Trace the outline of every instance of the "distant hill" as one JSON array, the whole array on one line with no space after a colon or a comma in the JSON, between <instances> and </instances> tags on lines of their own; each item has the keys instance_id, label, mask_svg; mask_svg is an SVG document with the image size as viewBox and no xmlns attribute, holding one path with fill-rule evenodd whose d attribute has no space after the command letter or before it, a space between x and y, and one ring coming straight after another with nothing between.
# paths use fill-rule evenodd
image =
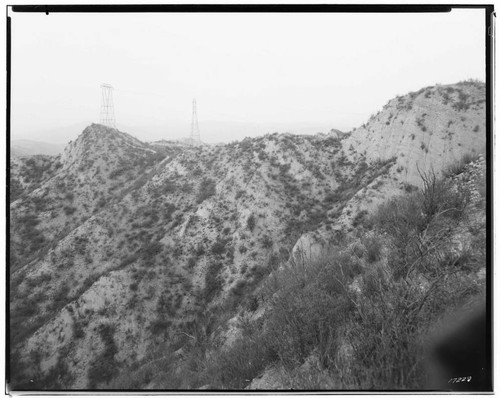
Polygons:
<instances>
[{"instance_id":1,"label":"distant hill","mask_svg":"<svg viewBox=\"0 0 500 398\"><path fill-rule=\"evenodd\" d=\"M38 130L18 130L14 128L11 131L11 141L21 141L25 140L34 141L39 141L47 143L66 146L70 141L76 139L81 131L90 124L89 120L57 127L47 128L42 127Z\"/></svg>"},{"instance_id":2,"label":"distant hill","mask_svg":"<svg viewBox=\"0 0 500 398\"><path fill-rule=\"evenodd\" d=\"M46 155L53 156L62 153L64 149L64 145L60 144L56 144L44 142L23 139L19 140L11 140L11 156L23 156L42 155Z\"/></svg>"}]
</instances>

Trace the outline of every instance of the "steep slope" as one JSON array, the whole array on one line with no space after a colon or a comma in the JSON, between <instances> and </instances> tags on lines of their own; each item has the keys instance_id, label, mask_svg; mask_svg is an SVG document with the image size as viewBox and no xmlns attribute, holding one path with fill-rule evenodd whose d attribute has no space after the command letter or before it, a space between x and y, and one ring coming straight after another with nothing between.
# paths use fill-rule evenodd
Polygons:
<instances>
[{"instance_id":1,"label":"steep slope","mask_svg":"<svg viewBox=\"0 0 500 398\"><path fill-rule=\"evenodd\" d=\"M449 165L458 162L466 155L476 156L485 152L486 135L485 130L485 87L483 83L474 81L466 81L452 85L428 87L391 100L377 115L371 117L365 125L354 131L344 142L344 148L356 148L356 152L365 154L369 160L393 158L395 162L380 191L385 199L398 188L410 189L412 185L417 186L421 184L421 174L433 171L438 174L447 169ZM376 192L369 191L370 196L377 196ZM381 200L372 200L372 206ZM375 184L382 185L378 180Z\"/></svg>"},{"instance_id":2,"label":"steep slope","mask_svg":"<svg viewBox=\"0 0 500 398\"><path fill-rule=\"evenodd\" d=\"M396 166L401 169L404 182L416 184L421 180L416 166L422 171L435 170L444 170L446 166L461 159L465 152L477 153L485 153L485 87L483 83L474 81L466 81L459 84L429 87L393 99L387 103L381 111L371 117L367 123L352 132L344 142L344 149L355 148L355 153L364 153L369 160L396 158Z\"/></svg>"},{"instance_id":3,"label":"steep slope","mask_svg":"<svg viewBox=\"0 0 500 398\"><path fill-rule=\"evenodd\" d=\"M485 131L485 84L477 81L465 81L452 85L428 87L390 100L381 111L371 117L367 123L351 132L340 136L342 145L341 150L345 157L341 159L358 166L362 170L368 166L384 171L368 184L353 184L353 180L347 181L339 188L340 193L352 191L347 201L336 200L336 222L330 227L337 231L351 229L381 204L391 197L417 189L422 183L422 175L433 173L439 176L451 165L461 161L464 156L473 158L485 153L486 136ZM308 233L301 237L296 246L295 251L299 250L310 257L319 254L331 238L331 233L322 226L314 234Z\"/></svg>"},{"instance_id":4,"label":"steep slope","mask_svg":"<svg viewBox=\"0 0 500 398\"><path fill-rule=\"evenodd\" d=\"M387 201L355 228L353 232L330 244L321 257L305 263L291 261L284 264L264 281L258 295L258 305L238 314L228 323L232 326L230 343L220 348L214 348L215 342L206 343L212 353L205 362L207 368L200 371L199 379L213 389L331 389L335 390L426 389L480 391L489 389L491 364L487 361L489 345L485 319L486 266L485 161L480 157L452 170L443 180L429 174L422 189ZM469 384L450 385L449 381L457 372L468 374ZM168 379L156 378L154 386L168 385ZM138 377L133 371L128 377Z\"/></svg>"},{"instance_id":5,"label":"steep slope","mask_svg":"<svg viewBox=\"0 0 500 398\"><path fill-rule=\"evenodd\" d=\"M83 219L81 223L58 239L51 236L51 247L27 266L14 273L14 326L24 323L24 333L15 336L20 342L34 330L39 329L23 343L25 355L34 349L39 354L41 373L47 373L62 358L79 364L71 367L74 379L70 385L81 389L98 382L89 371L99 359L100 346L91 349L96 333L89 332L105 322L113 325L119 354L116 359L123 367L145 357L164 337L185 329L200 315L229 295L236 306L244 293L251 290L280 258L286 258L296 239L306 230L312 230L326 221L332 195L338 187L333 169L340 175L352 173L352 164L336 165L340 143L330 136L302 137L274 135L219 147L188 148L174 157L168 157L156 165L148 177L128 181L133 187L106 201L98 212ZM86 146L76 145L68 148L63 159L62 174L53 179L74 177L74 170L92 170ZM87 194L93 189L95 171L86 174L91 180L83 180L74 201L81 208L93 198ZM104 130L96 140L104 149L109 146ZM52 226L44 224L39 230L45 237ZM373 178L372 173L365 171L360 180ZM106 192L102 182L96 191ZM76 325L85 324L83 333ZM88 139L87 130L80 141ZM111 168L99 165L107 173ZM14 213L22 204L14 204Z\"/></svg>"},{"instance_id":6,"label":"steep slope","mask_svg":"<svg viewBox=\"0 0 500 398\"><path fill-rule=\"evenodd\" d=\"M41 176L33 182L29 175L20 180L21 185L30 187L29 195L13 202L11 206L11 271L15 269L47 251L48 246L58 241L107 204L116 201L135 184L140 184L147 180L147 175L155 164L166 156L166 152L153 149L126 134L97 125L90 125L76 141L69 144L61 158L44 158L39 156L22 160L24 164L32 164L32 168ZM16 159L13 163L13 176L27 176L23 168L17 173Z\"/></svg>"},{"instance_id":7,"label":"steep slope","mask_svg":"<svg viewBox=\"0 0 500 398\"><path fill-rule=\"evenodd\" d=\"M30 192L39 187L56 173L62 166L60 160L60 156L54 156L36 155L34 156L24 157L12 156L10 160L9 201L11 203Z\"/></svg>"},{"instance_id":8,"label":"steep slope","mask_svg":"<svg viewBox=\"0 0 500 398\"><path fill-rule=\"evenodd\" d=\"M388 198L415 190L419 173L445 170L450 159L469 153L479 153L484 145L484 87L474 82L428 89L389 102L380 114L350 134L329 133L312 136L274 134L225 145L192 147L166 142L145 144L125 133L99 125L91 125L54 160L40 178L11 204L11 324L12 370L14 386L19 389L102 388L117 383L125 370L143 368L161 353L198 348L201 340L217 340L222 346L232 339L228 320L241 310L260 307L255 294L268 274L292 258L302 263L323 255L325 250L367 219L371 211ZM178 388L200 387L195 384L180 384ZM199 357L205 360L209 353L202 350ZM150 381L143 381L136 387L145 388ZM428 151L420 149L422 139Z\"/></svg>"}]
</instances>

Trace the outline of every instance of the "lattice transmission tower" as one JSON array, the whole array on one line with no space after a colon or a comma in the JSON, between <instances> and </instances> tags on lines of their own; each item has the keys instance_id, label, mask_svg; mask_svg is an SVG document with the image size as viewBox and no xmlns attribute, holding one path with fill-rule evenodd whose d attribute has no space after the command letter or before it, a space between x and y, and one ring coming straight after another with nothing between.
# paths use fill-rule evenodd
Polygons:
<instances>
[{"instance_id":1,"label":"lattice transmission tower","mask_svg":"<svg viewBox=\"0 0 500 398\"><path fill-rule=\"evenodd\" d=\"M100 116L100 123L109 127L116 128L114 111L113 94L113 88L111 85L103 83L101 86L102 92L102 96Z\"/></svg>"},{"instance_id":2,"label":"lattice transmission tower","mask_svg":"<svg viewBox=\"0 0 500 398\"><path fill-rule=\"evenodd\" d=\"M201 145L200 135L199 130L197 114L197 106L196 99L193 99L192 106L192 120L191 125L190 142L192 146L196 146Z\"/></svg>"}]
</instances>

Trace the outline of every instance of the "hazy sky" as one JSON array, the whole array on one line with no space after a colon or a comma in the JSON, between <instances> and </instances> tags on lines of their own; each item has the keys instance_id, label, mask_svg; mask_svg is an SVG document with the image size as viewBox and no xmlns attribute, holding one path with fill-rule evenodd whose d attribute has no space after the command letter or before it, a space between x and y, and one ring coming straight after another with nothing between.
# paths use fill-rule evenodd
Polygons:
<instances>
[{"instance_id":1,"label":"hazy sky","mask_svg":"<svg viewBox=\"0 0 500 398\"><path fill-rule=\"evenodd\" d=\"M12 14L12 138L27 138L50 142L57 141L56 132L51 136L47 131L99 121L102 81L113 85L117 127L144 139L177 138L189 135L192 99L197 98L201 139L207 142L229 141L280 129L335 128L347 131L362 124L391 98L436 83L447 84L470 78L485 79L484 10L455 10L450 13L430 14L261 14L49 14ZM82 130L74 126L72 139Z\"/></svg>"}]
</instances>

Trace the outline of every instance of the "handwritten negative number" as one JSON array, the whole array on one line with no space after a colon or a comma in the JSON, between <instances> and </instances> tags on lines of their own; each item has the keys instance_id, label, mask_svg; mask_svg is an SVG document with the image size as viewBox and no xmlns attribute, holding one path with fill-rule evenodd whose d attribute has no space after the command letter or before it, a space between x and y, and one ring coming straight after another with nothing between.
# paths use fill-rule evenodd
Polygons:
<instances>
[{"instance_id":1,"label":"handwritten negative number","mask_svg":"<svg viewBox=\"0 0 500 398\"><path fill-rule=\"evenodd\" d=\"M453 383L466 382L464 381L470 382L472 378L472 376L467 376L469 377L465 377L453 378L448 381L448 383Z\"/></svg>"}]
</instances>

